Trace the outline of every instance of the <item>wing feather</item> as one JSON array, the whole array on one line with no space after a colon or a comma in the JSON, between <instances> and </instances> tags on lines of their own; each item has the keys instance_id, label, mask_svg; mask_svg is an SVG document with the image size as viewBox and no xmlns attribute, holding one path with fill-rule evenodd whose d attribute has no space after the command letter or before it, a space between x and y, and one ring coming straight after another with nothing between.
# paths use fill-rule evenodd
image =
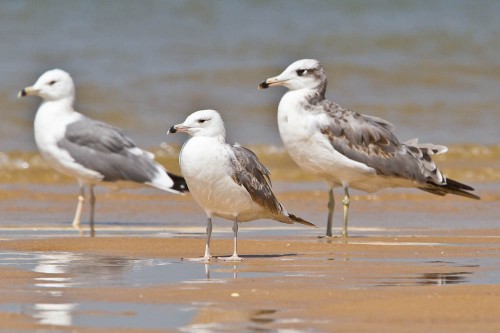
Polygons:
<instances>
[{"instance_id":1,"label":"wing feather","mask_svg":"<svg viewBox=\"0 0 500 333\"><path fill-rule=\"evenodd\" d=\"M394 126L381 118L363 115L343 108L334 102L326 101L318 106L327 111L327 121L318 124L320 131L329 141L335 150L352 160L362 163L372 168L380 175L390 177L395 177L407 179L420 183L433 182L437 184L442 184L444 178L430 157L436 152L435 147L441 147L432 145L417 145L414 140L408 144L400 143L393 132Z\"/></svg>"},{"instance_id":2,"label":"wing feather","mask_svg":"<svg viewBox=\"0 0 500 333\"><path fill-rule=\"evenodd\" d=\"M132 140L125 136L120 129L98 121L87 118L83 118L78 121L68 125L65 135L58 143L59 147L65 149L77 163L82 165L87 168L98 172L103 176L103 180L107 181L128 180L142 183L149 182L153 179L158 172L159 165L153 160L149 154L136 147Z\"/></svg>"},{"instance_id":3,"label":"wing feather","mask_svg":"<svg viewBox=\"0 0 500 333\"><path fill-rule=\"evenodd\" d=\"M231 161L235 171L232 175L233 180L238 184L243 186L248 192L254 202L265 208L274 214L282 214L284 209L274 195L271 188L270 171L262 164L261 164L256 155L248 149L237 144L230 147L233 154L233 157Z\"/></svg>"}]
</instances>

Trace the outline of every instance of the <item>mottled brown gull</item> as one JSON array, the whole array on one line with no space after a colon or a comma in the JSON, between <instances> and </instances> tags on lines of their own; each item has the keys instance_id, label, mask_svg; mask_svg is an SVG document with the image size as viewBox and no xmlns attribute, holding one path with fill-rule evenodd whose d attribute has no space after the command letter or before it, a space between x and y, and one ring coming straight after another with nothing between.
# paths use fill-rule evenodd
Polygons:
<instances>
[{"instance_id":1,"label":"mottled brown gull","mask_svg":"<svg viewBox=\"0 0 500 333\"><path fill-rule=\"evenodd\" d=\"M353 188L369 192L389 187L414 187L438 195L443 196L449 193L475 199L480 198L468 191L474 191L472 187L445 177L432 160L433 155L446 152L447 147L430 144L419 144L416 139L403 143L399 141L393 132L393 125L380 118L361 114L344 108L332 101L325 99L327 77L323 68L316 59L302 59L291 64L280 75L267 79L258 86L263 89L273 86L283 86L289 89L282 98L278 107L278 124L281 138L287 151L295 162L303 169L324 179L329 187L328 217L326 235L331 237L334 205L333 187L342 186L344 190L344 223L342 235L348 236L348 219L350 200L348 188Z\"/></svg>"}]
</instances>

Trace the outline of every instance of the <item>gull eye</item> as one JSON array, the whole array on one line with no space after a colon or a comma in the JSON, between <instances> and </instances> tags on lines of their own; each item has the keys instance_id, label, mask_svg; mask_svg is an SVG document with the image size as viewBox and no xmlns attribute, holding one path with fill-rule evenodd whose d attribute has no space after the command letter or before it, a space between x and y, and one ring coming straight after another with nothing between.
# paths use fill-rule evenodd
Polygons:
<instances>
[{"instance_id":1,"label":"gull eye","mask_svg":"<svg viewBox=\"0 0 500 333\"><path fill-rule=\"evenodd\" d=\"M50 84L51 86L55 84L57 81L55 80L53 80L49 82L49 86Z\"/></svg>"},{"instance_id":2,"label":"gull eye","mask_svg":"<svg viewBox=\"0 0 500 333\"><path fill-rule=\"evenodd\" d=\"M307 73L307 70L305 69L300 69L296 70L296 72L298 76L302 76Z\"/></svg>"},{"instance_id":3,"label":"gull eye","mask_svg":"<svg viewBox=\"0 0 500 333\"><path fill-rule=\"evenodd\" d=\"M199 123L201 124L205 122L207 120L203 119L199 119L198 122Z\"/></svg>"}]
</instances>

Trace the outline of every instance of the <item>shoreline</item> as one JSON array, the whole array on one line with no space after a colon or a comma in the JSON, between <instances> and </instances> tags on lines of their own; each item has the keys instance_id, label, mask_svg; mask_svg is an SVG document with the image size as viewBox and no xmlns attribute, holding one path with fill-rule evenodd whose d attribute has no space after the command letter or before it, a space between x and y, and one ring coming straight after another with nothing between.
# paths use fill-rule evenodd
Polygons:
<instances>
[{"instance_id":1,"label":"shoreline","mask_svg":"<svg viewBox=\"0 0 500 333\"><path fill-rule=\"evenodd\" d=\"M250 237L239 242L240 253L244 260L238 263L227 263L214 260L208 265L184 261L180 258L201 256L204 246L204 237L163 238L145 237L101 237L91 238L69 237L0 241L0 252L51 254L64 253L84 254L94 258L164 260L175 265L175 269L196 269L202 277L192 281L175 281L167 274L154 277L160 282L150 285L85 286L60 289L65 301L77 304L137 304L153 304L161 306L189 307L195 309L189 321L180 325L188 330L203 327L236 330L252 327L262 329L289 329L321 331L382 331L415 332L430 330L445 332L466 332L471 331L494 332L499 330L498 306L500 299L499 267L500 257L500 229L485 229L472 233L468 230L446 232L438 236L354 237L345 242L342 238L325 239L312 236L273 237ZM0 266L0 306L7 304L48 303L51 298L43 293L25 293L18 290L32 290L34 282L54 276L50 274ZM25 313L0 311L1 327L5 329L56 329L98 330L103 327L42 325ZM215 239L212 245L213 255L230 255L232 247L231 239ZM77 279L82 272L70 270L55 276ZM202 274L202 270L211 271L212 275L225 274L227 278L211 278ZM144 327L130 332L153 332L161 327ZM97 268L99 261L94 259L85 266L88 271ZM97 311L93 316L104 317L111 315Z\"/></svg>"}]
</instances>

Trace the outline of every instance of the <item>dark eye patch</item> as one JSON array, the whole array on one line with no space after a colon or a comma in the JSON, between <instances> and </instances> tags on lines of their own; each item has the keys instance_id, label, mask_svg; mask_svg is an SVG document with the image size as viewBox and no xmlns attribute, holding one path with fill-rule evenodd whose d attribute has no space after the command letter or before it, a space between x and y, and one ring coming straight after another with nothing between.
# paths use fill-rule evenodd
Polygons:
<instances>
[{"instance_id":1,"label":"dark eye patch","mask_svg":"<svg viewBox=\"0 0 500 333\"><path fill-rule=\"evenodd\" d=\"M299 69L297 70L296 71L296 72L298 76L302 76L306 71L306 69Z\"/></svg>"},{"instance_id":2,"label":"dark eye patch","mask_svg":"<svg viewBox=\"0 0 500 333\"><path fill-rule=\"evenodd\" d=\"M200 124L205 122L207 120L205 119L200 119L199 118L198 123L200 123Z\"/></svg>"},{"instance_id":3,"label":"dark eye patch","mask_svg":"<svg viewBox=\"0 0 500 333\"><path fill-rule=\"evenodd\" d=\"M50 84L51 86L55 84L57 81L55 80L53 80L49 82L49 86Z\"/></svg>"}]
</instances>

